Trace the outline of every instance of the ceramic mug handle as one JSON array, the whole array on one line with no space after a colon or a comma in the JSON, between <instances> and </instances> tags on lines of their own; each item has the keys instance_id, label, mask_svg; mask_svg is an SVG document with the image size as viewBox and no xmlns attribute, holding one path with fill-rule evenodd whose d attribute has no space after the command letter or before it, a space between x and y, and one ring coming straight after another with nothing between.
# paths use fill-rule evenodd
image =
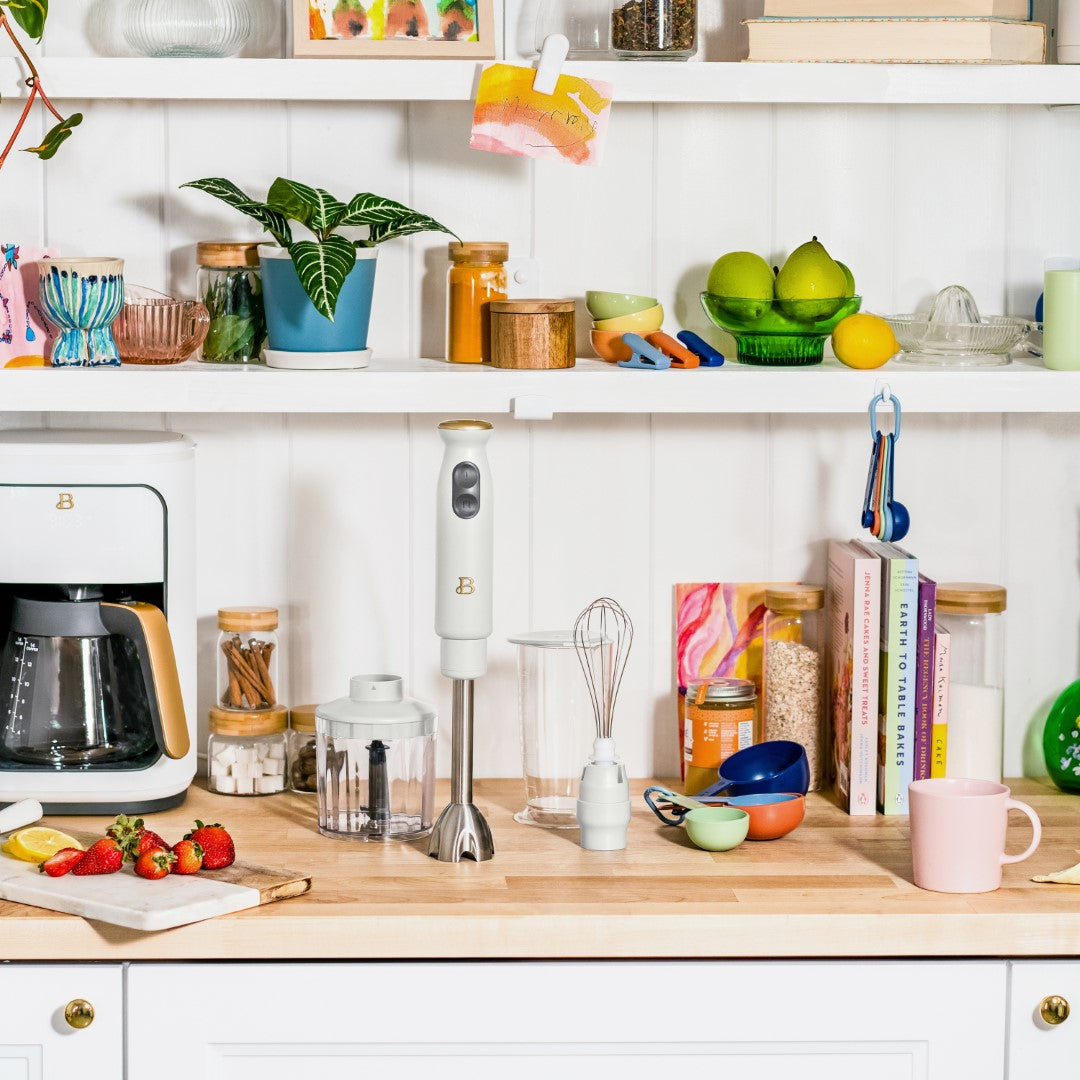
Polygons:
<instances>
[{"instance_id":1,"label":"ceramic mug handle","mask_svg":"<svg viewBox=\"0 0 1080 1080\"><path fill-rule=\"evenodd\" d=\"M1035 812L1031 807L1024 803L1010 798L1005 801L1006 810L1013 809L1019 810L1027 816L1033 828L1033 837L1031 843L1023 853L1016 855L1002 854L1001 859L1002 864L1021 862L1028 858L1038 847L1041 837L1041 823Z\"/></svg>"}]
</instances>

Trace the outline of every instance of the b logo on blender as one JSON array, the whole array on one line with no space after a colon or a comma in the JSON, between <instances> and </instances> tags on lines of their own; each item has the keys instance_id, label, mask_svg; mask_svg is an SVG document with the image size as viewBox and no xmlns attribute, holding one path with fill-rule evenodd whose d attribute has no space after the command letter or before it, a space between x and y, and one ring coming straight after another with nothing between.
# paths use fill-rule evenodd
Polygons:
<instances>
[{"instance_id":1,"label":"b logo on blender","mask_svg":"<svg viewBox=\"0 0 1080 1080\"><path fill-rule=\"evenodd\" d=\"M73 497L71 493L62 492L58 494L58 501L54 507L59 510L68 510L74 508L74 504Z\"/></svg>"}]
</instances>

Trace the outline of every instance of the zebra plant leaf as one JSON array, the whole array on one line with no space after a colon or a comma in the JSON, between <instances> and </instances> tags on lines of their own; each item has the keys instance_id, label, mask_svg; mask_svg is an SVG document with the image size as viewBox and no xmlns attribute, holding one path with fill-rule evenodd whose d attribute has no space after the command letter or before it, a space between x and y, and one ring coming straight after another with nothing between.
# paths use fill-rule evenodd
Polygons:
<instances>
[{"instance_id":1,"label":"zebra plant leaf","mask_svg":"<svg viewBox=\"0 0 1080 1080\"><path fill-rule=\"evenodd\" d=\"M332 234L322 241L300 241L289 245L289 252L302 286L316 308L328 320L333 321L338 299L346 277L355 265L356 253L353 243L344 237Z\"/></svg>"},{"instance_id":2,"label":"zebra plant leaf","mask_svg":"<svg viewBox=\"0 0 1080 1080\"><path fill-rule=\"evenodd\" d=\"M265 228L282 247L289 247L292 242L291 228L285 215L272 207L252 199L234 183L222 178L206 178L185 183L180 187L188 187L208 193L255 220Z\"/></svg>"},{"instance_id":3,"label":"zebra plant leaf","mask_svg":"<svg viewBox=\"0 0 1080 1080\"><path fill-rule=\"evenodd\" d=\"M412 211L408 211L393 220L385 222L378 222L371 225L368 240L369 245L379 244L388 240L415 233L428 231L441 232L455 237L460 242L460 238L449 229L429 216Z\"/></svg>"},{"instance_id":4,"label":"zebra plant leaf","mask_svg":"<svg viewBox=\"0 0 1080 1080\"><path fill-rule=\"evenodd\" d=\"M310 187L287 179L278 177L270 188L267 198L268 205L304 225L322 237L343 222L347 208L342 202L323 189Z\"/></svg>"},{"instance_id":5,"label":"zebra plant leaf","mask_svg":"<svg viewBox=\"0 0 1080 1080\"><path fill-rule=\"evenodd\" d=\"M362 193L357 195L349 202L346 213L339 223L343 226L354 226L371 225L393 221L403 214L408 215L414 212L402 204L393 200L369 193Z\"/></svg>"},{"instance_id":6,"label":"zebra plant leaf","mask_svg":"<svg viewBox=\"0 0 1080 1080\"><path fill-rule=\"evenodd\" d=\"M0 7L7 8L18 25L27 35L36 40L40 40L42 36L46 19L48 14L48 0L0 0Z\"/></svg>"}]
</instances>

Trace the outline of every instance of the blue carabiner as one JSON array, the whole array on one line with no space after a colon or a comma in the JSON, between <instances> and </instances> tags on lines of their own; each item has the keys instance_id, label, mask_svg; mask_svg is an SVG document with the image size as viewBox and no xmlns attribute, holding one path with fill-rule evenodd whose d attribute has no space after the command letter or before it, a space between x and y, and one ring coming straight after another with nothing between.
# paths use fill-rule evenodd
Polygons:
<instances>
[{"instance_id":1,"label":"blue carabiner","mask_svg":"<svg viewBox=\"0 0 1080 1080\"><path fill-rule=\"evenodd\" d=\"M890 394L887 398L885 392L880 392L871 399L869 407L869 420L872 439L876 440L879 433L877 422L877 404L891 404L894 410L894 418L893 443L897 441L899 437L901 424L901 406L898 398Z\"/></svg>"}]
</instances>

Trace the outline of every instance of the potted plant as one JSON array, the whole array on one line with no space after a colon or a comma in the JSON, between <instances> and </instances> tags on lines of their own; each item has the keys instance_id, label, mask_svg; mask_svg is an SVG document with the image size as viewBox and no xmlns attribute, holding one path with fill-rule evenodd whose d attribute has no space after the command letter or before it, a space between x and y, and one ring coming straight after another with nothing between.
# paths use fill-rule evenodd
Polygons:
<instances>
[{"instance_id":1,"label":"potted plant","mask_svg":"<svg viewBox=\"0 0 1080 1080\"><path fill-rule=\"evenodd\" d=\"M275 179L263 203L251 198L230 180L208 177L181 185L207 192L260 223L277 243L259 247L269 348L285 352L317 352L348 353L366 350L378 244L388 240L426 230L457 235L434 219L383 196L366 193L357 194L346 204L324 190L283 178ZM345 237L337 230L367 225L368 237L356 241ZM312 235L312 239L294 239L290 220L302 226Z\"/></svg>"}]
</instances>

